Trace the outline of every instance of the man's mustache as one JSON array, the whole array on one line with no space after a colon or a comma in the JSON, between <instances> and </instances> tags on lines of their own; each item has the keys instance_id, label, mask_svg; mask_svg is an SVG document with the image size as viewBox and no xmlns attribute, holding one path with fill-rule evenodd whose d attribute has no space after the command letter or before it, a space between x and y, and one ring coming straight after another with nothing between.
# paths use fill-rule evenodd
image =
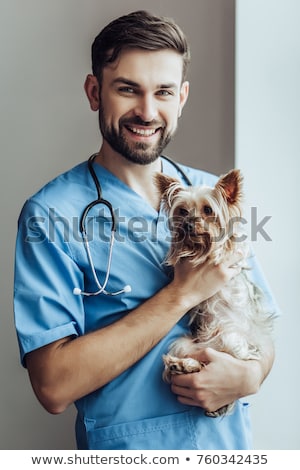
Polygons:
<instances>
[{"instance_id":1,"label":"man's mustache","mask_svg":"<svg viewBox=\"0 0 300 470\"><path fill-rule=\"evenodd\" d=\"M150 121L146 121L142 120L139 116L138 116L129 119L127 118L120 119L120 124L123 125L131 126L136 125L140 125L146 127L157 127L155 128L161 127L165 127L165 123L160 121L154 120Z\"/></svg>"}]
</instances>

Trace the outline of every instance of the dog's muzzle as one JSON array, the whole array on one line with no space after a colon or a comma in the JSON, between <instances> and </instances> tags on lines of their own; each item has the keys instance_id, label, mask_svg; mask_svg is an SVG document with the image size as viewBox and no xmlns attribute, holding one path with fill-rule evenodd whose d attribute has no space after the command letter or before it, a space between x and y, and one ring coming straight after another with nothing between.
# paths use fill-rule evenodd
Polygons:
<instances>
[{"instance_id":1,"label":"dog's muzzle","mask_svg":"<svg viewBox=\"0 0 300 470\"><path fill-rule=\"evenodd\" d=\"M183 230L191 235L195 233L195 221L193 220L188 220L183 223Z\"/></svg>"}]
</instances>

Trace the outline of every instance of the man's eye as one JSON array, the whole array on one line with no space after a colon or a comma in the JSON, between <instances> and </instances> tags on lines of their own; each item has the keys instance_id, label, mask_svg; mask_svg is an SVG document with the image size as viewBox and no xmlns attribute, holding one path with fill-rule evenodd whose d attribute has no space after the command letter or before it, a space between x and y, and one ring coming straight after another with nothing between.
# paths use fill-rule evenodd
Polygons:
<instances>
[{"instance_id":1,"label":"man's eye","mask_svg":"<svg viewBox=\"0 0 300 470\"><path fill-rule=\"evenodd\" d=\"M203 207L203 211L205 215L212 215L213 211L211 207L207 205L206 205Z\"/></svg>"},{"instance_id":2,"label":"man's eye","mask_svg":"<svg viewBox=\"0 0 300 470\"><path fill-rule=\"evenodd\" d=\"M125 87L120 87L118 90L123 93L132 94L134 93L134 89L131 87L127 87L123 86Z\"/></svg>"},{"instance_id":3,"label":"man's eye","mask_svg":"<svg viewBox=\"0 0 300 470\"><path fill-rule=\"evenodd\" d=\"M158 95L163 96L172 96L172 93L170 91L163 89L161 91L160 89L157 93Z\"/></svg>"}]
</instances>

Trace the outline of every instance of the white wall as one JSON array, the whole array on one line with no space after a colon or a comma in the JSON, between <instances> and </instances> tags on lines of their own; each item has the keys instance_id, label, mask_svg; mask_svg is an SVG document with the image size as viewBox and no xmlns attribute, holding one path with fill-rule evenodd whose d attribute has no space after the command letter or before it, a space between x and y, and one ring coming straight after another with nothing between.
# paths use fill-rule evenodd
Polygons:
<instances>
[{"instance_id":1,"label":"white wall","mask_svg":"<svg viewBox=\"0 0 300 470\"><path fill-rule=\"evenodd\" d=\"M298 348L300 323L298 294L300 286L300 260L298 244L300 226L298 203L299 199L300 109L300 36L299 32L300 4L299 0L237 0L236 31L236 165L242 169L246 179L248 205L258 208L259 220L268 215L273 218L264 226L273 240L269 243L259 236L253 244L282 311L282 316L276 328L276 342L277 356L274 368L259 394L252 400L255 431L255 446L261 449L300 449L300 434L299 429L300 413L298 404L300 383L299 352Z\"/></svg>"},{"instance_id":2,"label":"white wall","mask_svg":"<svg viewBox=\"0 0 300 470\"><path fill-rule=\"evenodd\" d=\"M1 219L0 267L1 271L0 367L1 375L0 400L0 449L74 449L74 412L72 408L61 416L51 416L42 409L33 395L26 372L20 367L17 343L13 327L12 295L14 247L18 214L25 199L55 175L88 157L90 153L98 150L100 144L97 123L97 116L90 111L83 90L85 75L90 72L90 45L95 36L106 23L115 17L143 7L159 14L173 16L185 30L192 45L191 90L190 99L180 123L180 130L168 153L185 162L217 172L223 172L233 166L234 130L233 81L234 0L151 0L14 0L0 0L0 121L1 195L0 199Z\"/></svg>"}]
</instances>

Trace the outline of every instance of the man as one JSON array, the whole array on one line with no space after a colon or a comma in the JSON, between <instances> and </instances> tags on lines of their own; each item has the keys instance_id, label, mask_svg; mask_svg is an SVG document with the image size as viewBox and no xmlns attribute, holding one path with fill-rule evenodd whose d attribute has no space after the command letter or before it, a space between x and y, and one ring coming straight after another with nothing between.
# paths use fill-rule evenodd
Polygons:
<instances>
[{"instance_id":1,"label":"man","mask_svg":"<svg viewBox=\"0 0 300 470\"><path fill-rule=\"evenodd\" d=\"M114 20L95 39L92 50L93 73L86 77L85 90L92 110L99 113L99 125L103 139L101 147L91 164L94 175L100 183L104 204L89 204L97 198L95 183L86 161L55 179L27 201L20 217L16 256L15 287L15 315L22 362L27 367L33 388L41 404L51 413L61 413L73 402L77 408L76 436L78 449L192 449L249 448L251 443L246 405L239 401L232 415L217 419L206 417L205 410L213 411L237 399L256 392L272 366L273 346L267 343L262 361L239 361L228 355L208 349L202 351L198 358L208 364L200 373L174 376L171 386L162 381L162 356L174 339L188 330L188 311L201 301L211 296L239 272L239 255L233 256L220 265L192 268L188 260L178 264L172 274L163 263L170 243L165 214L160 209L159 197L153 181L153 174L161 170L182 180L183 176L172 164L161 157L161 153L175 132L178 120L187 99L189 86L186 77L190 51L183 33L173 21L153 16L145 12L136 12ZM193 184L213 184L215 177L204 172L184 168ZM89 210L86 214L87 242L83 242L78 230L79 218L88 205ZM113 207L117 222L113 252L110 248L112 218L108 205ZM262 279L255 266L256 278ZM85 295L99 290L99 295Z\"/></svg>"}]
</instances>

